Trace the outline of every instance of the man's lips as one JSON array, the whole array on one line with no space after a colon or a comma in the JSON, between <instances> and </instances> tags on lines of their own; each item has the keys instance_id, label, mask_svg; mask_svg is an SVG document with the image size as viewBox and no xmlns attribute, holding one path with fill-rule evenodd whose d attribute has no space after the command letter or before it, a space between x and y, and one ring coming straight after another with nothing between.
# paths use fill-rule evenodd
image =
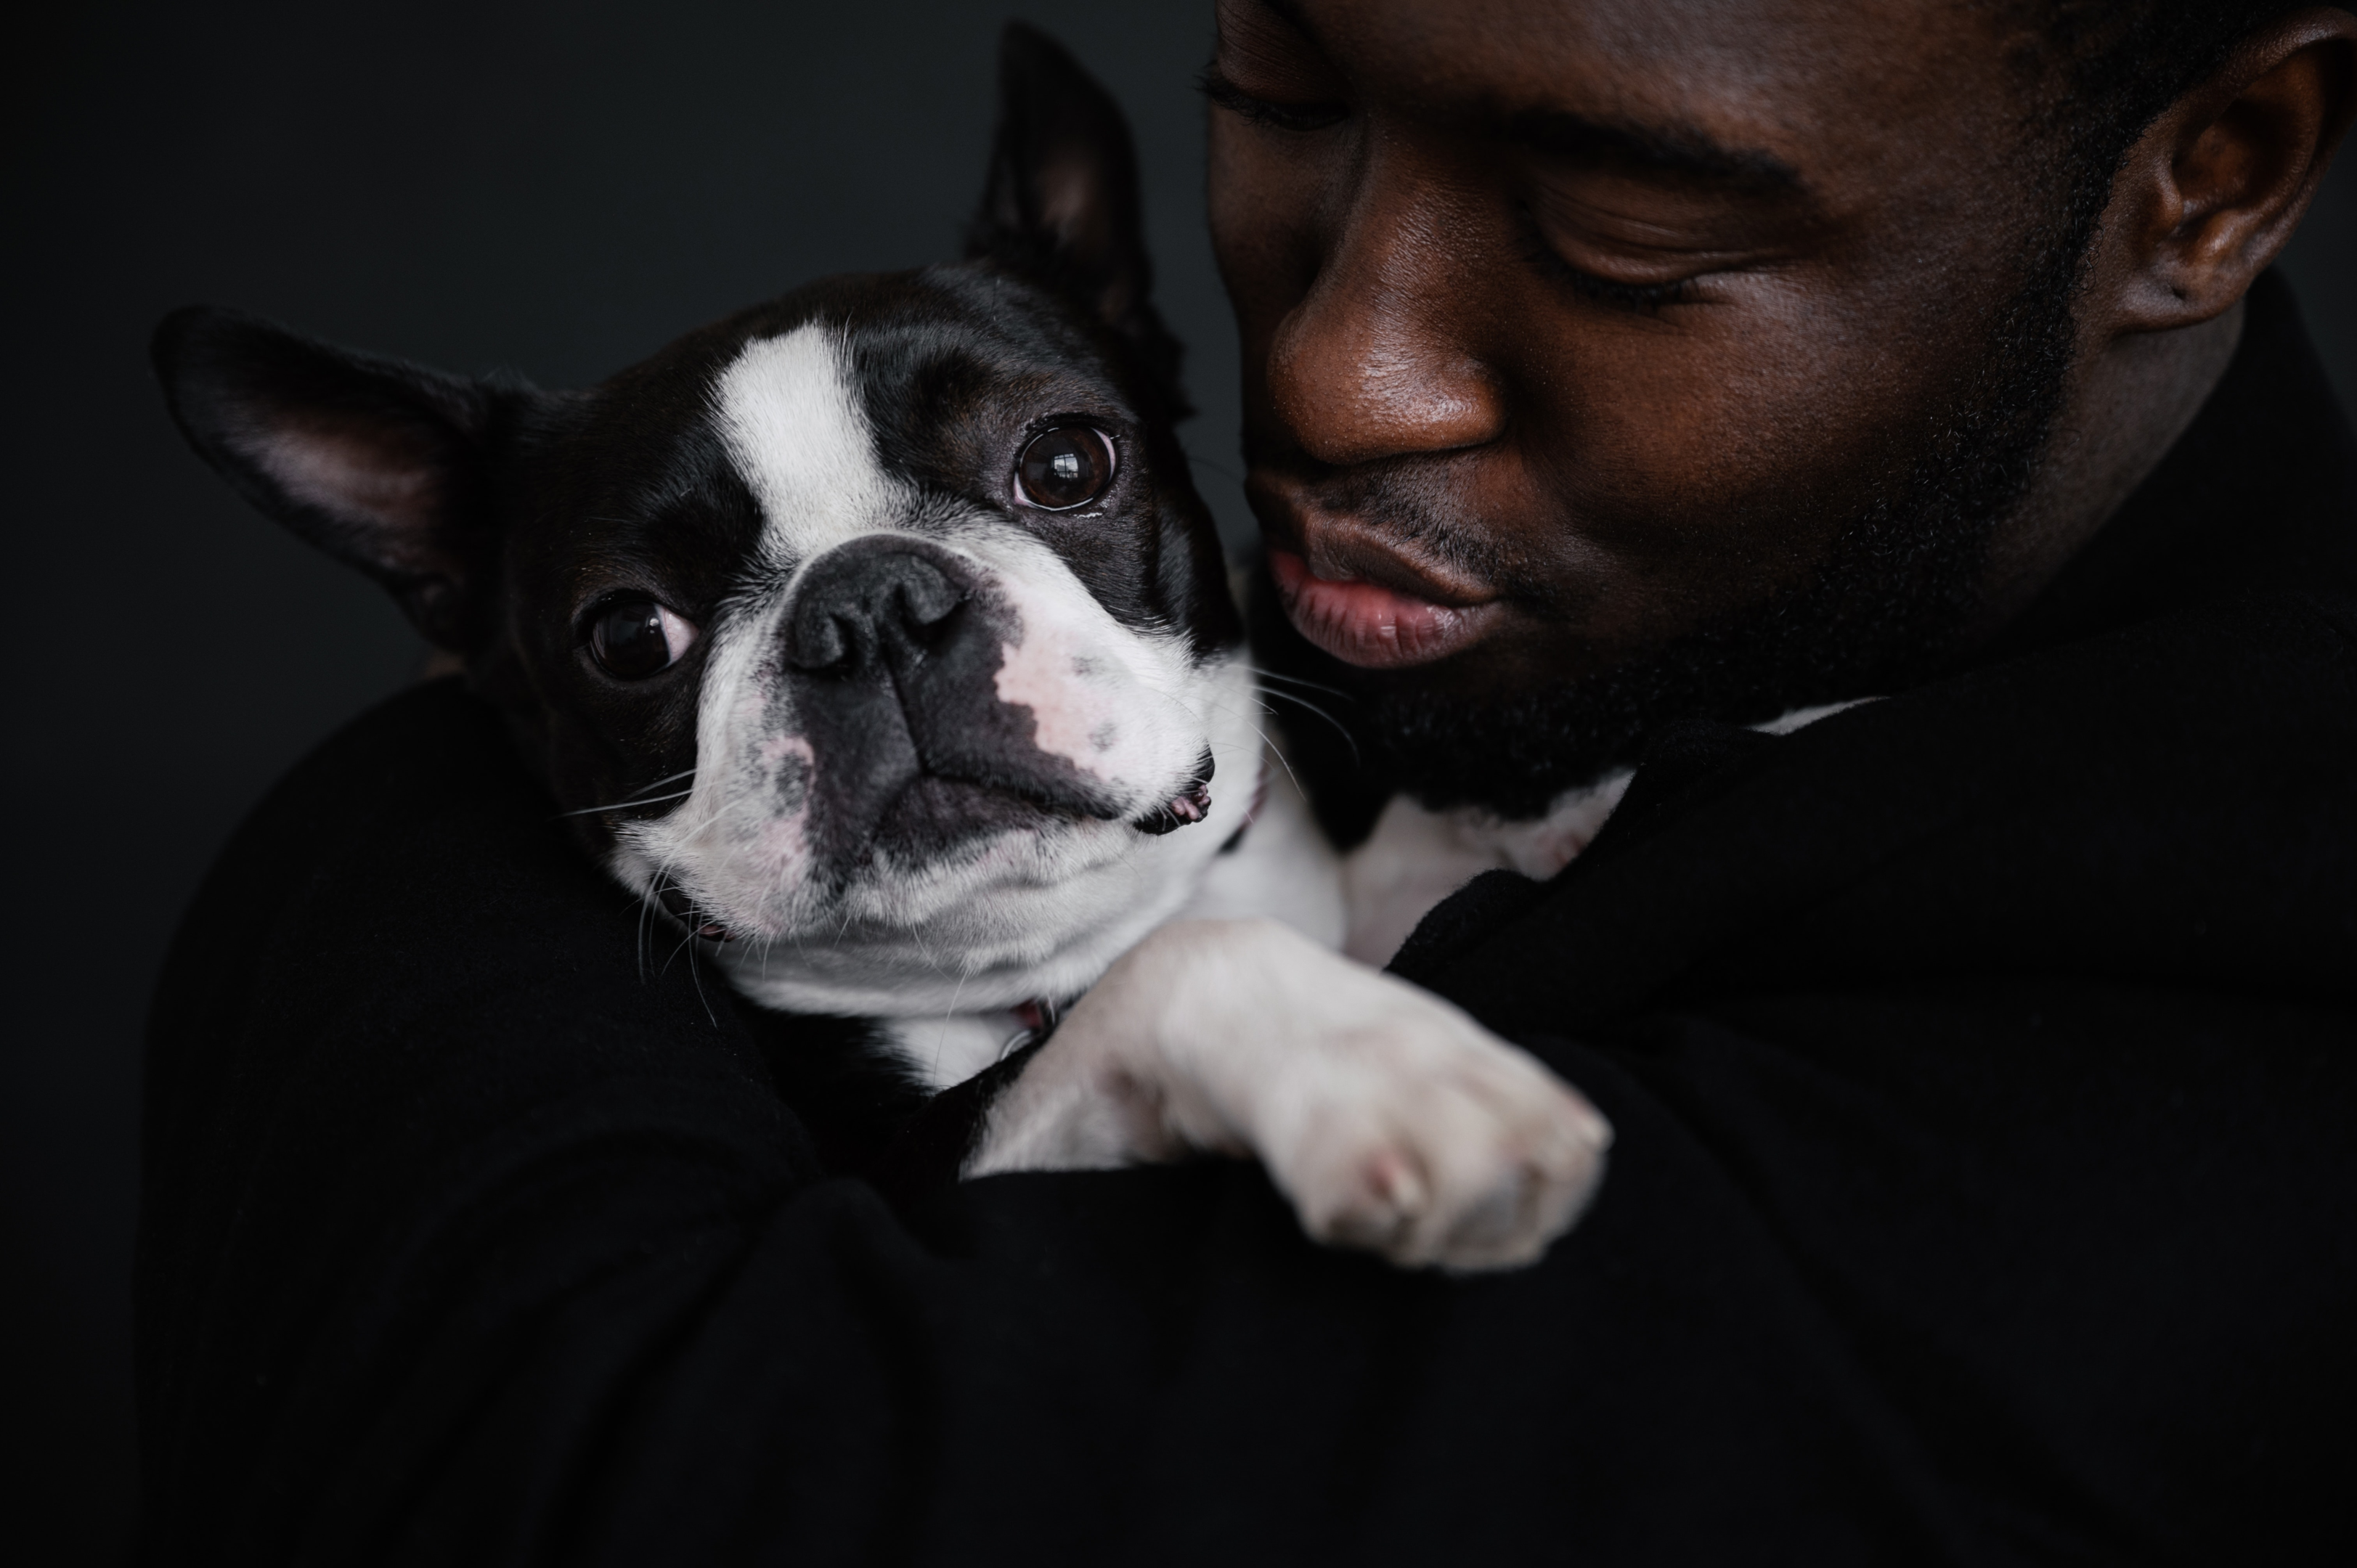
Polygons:
<instances>
[{"instance_id":1,"label":"man's lips","mask_svg":"<svg viewBox=\"0 0 2357 1568\"><path fill-rule=\"evenodd\" d=\"M1452 605L1331 569L1320 575L1300 553L1272 544L1265 554L1289 620L1308 640L1341 661L1370 669L1399 668L1438 660L1480 639L1497 617L1495 601Z\"/></svg>"}]
</instances>

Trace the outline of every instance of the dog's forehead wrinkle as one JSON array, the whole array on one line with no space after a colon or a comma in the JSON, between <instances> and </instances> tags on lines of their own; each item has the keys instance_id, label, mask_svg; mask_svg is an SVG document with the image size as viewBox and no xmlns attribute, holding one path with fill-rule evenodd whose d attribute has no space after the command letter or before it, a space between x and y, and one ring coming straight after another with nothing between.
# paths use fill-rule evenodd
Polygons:
<instances>
[{"instance_id":1,"label":"dog's forehead wrinkle","mask_svg":"<svg viewBox=\"0 0 2357 1568\"><path fill-rule=\"evenodd\" d=\"M931 310L897 310L860 320L850 331L851 350L872 423L894 439L929 447L938 442L948 424L1023 423L1060 413L1083 414L1126 424L1135 416L1109 366L1057 313L995 291L976 298L970 278L952 274L939 278Z\"/></svg>"}]
</instances>

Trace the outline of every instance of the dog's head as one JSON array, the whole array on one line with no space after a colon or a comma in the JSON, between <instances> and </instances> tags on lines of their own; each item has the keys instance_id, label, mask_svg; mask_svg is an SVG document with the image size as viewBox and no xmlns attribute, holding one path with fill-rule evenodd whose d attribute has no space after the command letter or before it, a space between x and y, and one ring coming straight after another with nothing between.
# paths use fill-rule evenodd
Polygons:
<instances>
[{"instance_id":1,"label":"dog's head","mask_svg":"<svg viewBox=\"0 0 2357 1568\"><path fill-rule=\"evenodd\" d=\"M573 823L618 877L709 941L749 995L793 1010L902 1015L1071 994L1184 900L1207 861L1242 824L1259 775L1247 674L1216 537L1175 439L1177 349L1152 309L1130 137L1114 103L1050 41L1010 28L1002 61L1002 120L967 261L905 274L832 279L699 330L586 393L455 378L327 348L241 316L192 309L163 324L156 355L176 415L196 448L265 512L385 584L432 642L460 656L476 688L506 710Z\"/></svg>"}]
</instances>

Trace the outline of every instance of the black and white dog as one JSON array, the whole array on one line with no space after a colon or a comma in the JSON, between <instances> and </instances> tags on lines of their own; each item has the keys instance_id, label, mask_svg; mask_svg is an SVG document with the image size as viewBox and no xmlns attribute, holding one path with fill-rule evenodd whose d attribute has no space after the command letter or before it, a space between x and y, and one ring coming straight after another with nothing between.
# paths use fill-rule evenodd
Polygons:
<instances>
[{"instance_id":1,"label":"black and white dog","mask_svg":"<svg viewBox=\"0 0 2357 1568\"><path fill-rule=\"evenodd\" d=\"M196 449L263 511L382 582L510 723L591 854L712 957L744 997L782 1014L866 1020L852 1035L866 1070L927 1093L973 1079L1072 1003L1044 1045L1001 1067L963 1172L1105 1166L1211 1150L1258 1156L1318 1238L1458 1269L1526 1262L1571 1223L1599 1178L1609 1129L1579 1096L1448 1004L1339 954L1337 868L1287 789L1243 832L1265 781L1255 688L1215 533L1176 441L1178 349L1152 308L1130 136L1113 101L1043 36L1010 27L1002 61L1002 120L967 262L903 274L832 278L693 333L587 392L457 379L328 348L239 315L193 308L162 325L155 352L175 415Z\"/></svg>"}]
</instances>

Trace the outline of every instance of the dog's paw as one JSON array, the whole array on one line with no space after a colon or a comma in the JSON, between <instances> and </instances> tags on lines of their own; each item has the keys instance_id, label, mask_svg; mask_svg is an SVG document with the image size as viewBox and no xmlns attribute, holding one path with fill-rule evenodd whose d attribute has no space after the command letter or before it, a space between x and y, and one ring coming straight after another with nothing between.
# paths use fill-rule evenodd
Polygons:
<instances>
[{"instance_id":1,"label":"dog's paw","mask_svg":"<svg viewBox=\"0 0 2357 1568\"><path fill-rule=\"evenodd\" d=\"M1432 993L1340 955L1271 920L1245 918L1178 921L1159 929L1114 965L994 1106L964 1174L1115 1166L1198 1149L1259 1157L1316 1240L1372 1251L1399 1264L1470 1272L1528 1264L1576 1221L1601 1182L1612 1129L1587 1101L1538 1062Z\"/></svg>"},{"instance_id":2,"label":"dog's paw","mask_svg":"<svg viewBox=\"0 0 2357 1568\"><path fill-rule=\"evenodd\" d=\"M1372 1251L1401 1265L1469 1271L1513 1268L1534 1262L1578 1219L1602 1180L1612 1129L1595 1109L1532 1058L1481 1030L1460 1014L1418 993L1416 1004L1378 1026L1338 1033L1298 1053L1272 1091L1286 1100L1264 1119L1260 1154L1312 1237L1325 1242Z\"/></svg>"}]
</instances>

